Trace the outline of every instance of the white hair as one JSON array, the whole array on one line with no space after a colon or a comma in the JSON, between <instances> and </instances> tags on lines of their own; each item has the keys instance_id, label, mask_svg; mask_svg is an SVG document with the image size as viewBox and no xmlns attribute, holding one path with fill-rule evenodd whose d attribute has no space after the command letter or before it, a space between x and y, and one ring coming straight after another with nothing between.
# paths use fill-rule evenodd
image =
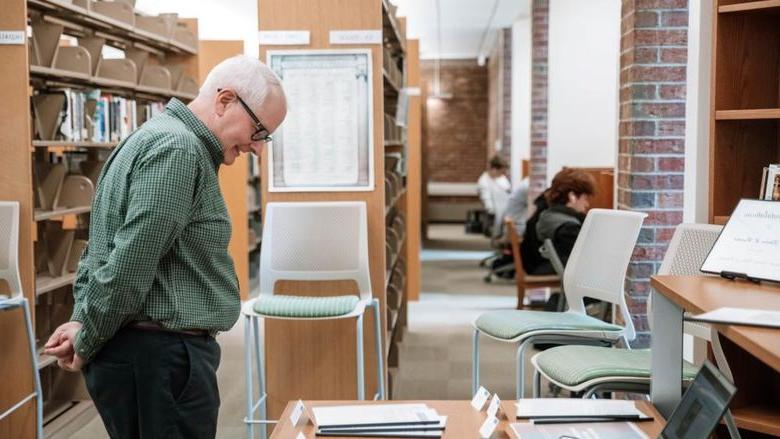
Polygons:
<instances>
[{"instance_id":1,"label":"white hair","mask_svg":"<svg viewBox=\"0 0 780 439\"><path fill-rule=\"evenodd\" d=\"M210 71L200 89L199 94L206 98L213 98L216 94L218 89L228 88L233 90L252 108L262 107L268 97L279 97L286 103L285 96L280 79L267 65L257 59L244 55L237 55L220 62Z\"/></svg>"}]
</instances>

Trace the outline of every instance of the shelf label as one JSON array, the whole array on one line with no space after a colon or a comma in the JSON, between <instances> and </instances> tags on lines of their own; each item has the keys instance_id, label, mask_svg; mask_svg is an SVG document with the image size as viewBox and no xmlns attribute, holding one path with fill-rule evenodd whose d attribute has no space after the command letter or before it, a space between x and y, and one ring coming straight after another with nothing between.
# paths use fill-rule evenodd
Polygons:
<instances>
[{"instance_id":1,"label":"shelf label","mask_svg":"<svg viewBox=\"0 0 780 439\"><path fill-rule=\"evenodd\" d=\"M381 30L348 30L346 31L330 31L329 36L329 40L330 44L339 45L355 45L378 44L382 44L382 34Z\"/></svg>"},{"instance_id":2,"label":"shelf label","mask_svg":"<svg viewBox=\"0 0 780 439\"><path fill-rule=\"evenodd\" d=\"M260 45L306 45L310 44L310 31L259 31L258 36Z\"/></svg>"},{"instance_id":3,"label":"shelf label","mask_svg":"<svg viewBox=\"0 0 780 439\"><path fill-rule=\"evenodd\" d=\"M496 417L497 414L500 407L500 400L497 394L494 394L492 398L488 407L487 412L488 417Z\"/></svg>"},{"instance_id":4,"label":"shelf label","mask_svg":"<svg viewBox=\"0 0 780 439\"><path fill-rule=\"evenodd\" d=\"M471 406L476 410L481 411L490 396L489 391L485 388L481 386L475 395L471 402Z\"/></svg>"},{"instance_id":5,"label":"shelf label","mask_svg":"<svg viewBox=\"0 0 780 439\"><path fill-rule=\"evenodd\" d=\"M0 30L0 45L24 45L26 38L25 31Z\"/></svg>"}]
</instances>

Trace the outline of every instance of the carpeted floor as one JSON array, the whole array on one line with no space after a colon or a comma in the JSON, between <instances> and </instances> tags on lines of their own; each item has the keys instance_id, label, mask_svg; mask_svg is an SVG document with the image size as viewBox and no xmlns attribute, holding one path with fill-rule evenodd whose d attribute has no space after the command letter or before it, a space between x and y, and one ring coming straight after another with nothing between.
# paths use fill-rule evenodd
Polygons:
<instances>
[{"instance_id":1,"label":"carpeted floor","mask_svg":"<svg viewBox=\"0 0 780 439\"><path fill-rule=\"evenodd\" d=\"M420 301L409 304L409 326L399 353L400 365L392 398L401 400L420 399L471 399L472 321L482 312L498 309L512 309L516 303L514 285L506 281L496 281L488 285L481 280L486 272L478 267L478 262L490 253L488 240L480 235L464 235L462 225L433 225L429 231L429 239L422 254L423 280ZM222 402L217 438L240 438L246 433L242 423L245 407L245 390L243 367L243 325L239 323L232 330L219 336L219 341L222 348L222 360L218 373ZM511 345L500 343L481 337L481 368L482 384L505 400L514 399L514 350ZM98 416L92 412L85 415L88 423L62 430L50 438L100 439L108 437ZM527 377L527 388L530 395L530 382Z\"/></svg>"}]
</instances>

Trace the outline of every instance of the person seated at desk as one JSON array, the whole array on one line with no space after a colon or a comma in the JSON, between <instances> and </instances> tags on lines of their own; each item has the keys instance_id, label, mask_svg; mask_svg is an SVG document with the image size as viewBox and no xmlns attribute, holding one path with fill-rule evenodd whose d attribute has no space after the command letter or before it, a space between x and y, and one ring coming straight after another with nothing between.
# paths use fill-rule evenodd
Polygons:
<instances>
[{"instance_id":1,"label":"person seated at desk","mask_svg":"<svg viewBox=\"0 0 780 439\"><path fill-rule=\"evenodd\" d=\"M488 214L496 215L500 206L497 206L496 200L502 195L508 194L511 189L511 184L506 175L508 167L507 163L500 156L493 156L489 162L489 169L481 174L477 183L480 200Z\"/></svg>"},{"instance_id":2,"label":"person seated at desk","mask_svg":"<svg viewBox=\"0 0 780 439\"><path fill-rule=\"evenodd\" d=\"M540 213L535 229L538 240L541 244L547 239L551 240L562 262L566 264L578 236L590 204L590 199L595 193L595 182L591 175L580 170L567 168L559 172L553 179L551 187L544 194L549 207Z\"/></svg>"}]
</instances>

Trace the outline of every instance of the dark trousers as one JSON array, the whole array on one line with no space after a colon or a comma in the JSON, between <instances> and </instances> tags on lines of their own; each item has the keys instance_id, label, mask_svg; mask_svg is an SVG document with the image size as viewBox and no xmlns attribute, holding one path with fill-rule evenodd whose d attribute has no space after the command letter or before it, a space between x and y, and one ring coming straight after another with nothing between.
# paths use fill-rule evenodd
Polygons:
<instances>
[{"instance_id":1,"label":"dark trousers","mask_svg":"<svg viewBox=\"0 0 780 439\"><path fill-rule=\"evenodd\" d=\"M215 438L220 401L216 376L221 354L219 346L213 337L124 328L116 334L84 369L84 374L87 388L111 438L138 438L142 439L173 438Z\"/></svg>"}]
</instances>

